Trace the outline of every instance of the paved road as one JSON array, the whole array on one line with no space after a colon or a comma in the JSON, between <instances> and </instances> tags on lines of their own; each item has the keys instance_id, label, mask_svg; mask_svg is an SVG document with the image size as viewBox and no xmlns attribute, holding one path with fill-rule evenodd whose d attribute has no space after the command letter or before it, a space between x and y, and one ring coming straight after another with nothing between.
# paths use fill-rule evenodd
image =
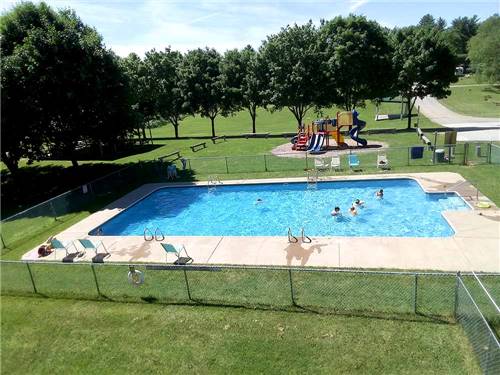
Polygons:
<instances>
[{"instance_id":1,"label":"paved road","mask_svg":"<svg viewBox=\"0 0 500 375\"><path fill-rule=\"evenodd\" d=\"M446 127L459 129L457 139L461 141L500 141L500 117L494 118L488 118L462 115L452 111L440 103L437 99L427 96L423 100L417 99L416 105L420 106L420 112L432 121ZM461 128L465 131L460 131Z\"/></svg>"}]
</instances>

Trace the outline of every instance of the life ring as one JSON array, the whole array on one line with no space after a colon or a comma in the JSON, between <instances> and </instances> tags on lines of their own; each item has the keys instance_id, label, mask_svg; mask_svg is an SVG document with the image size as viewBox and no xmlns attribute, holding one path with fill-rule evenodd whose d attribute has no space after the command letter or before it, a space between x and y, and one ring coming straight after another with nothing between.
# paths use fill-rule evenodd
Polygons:
<instances>
[{"instance_id":1,"label":"life ring","mask_svg":"<svg viewBox=\"0 0 500 375\"><path fill-rule=\"evenodd\" d=\"M144 282L144 274L140 271L133 269L131 269L128 273L128 281L133 285L137 285L135 286L142 285Z\"/></svg>"},{"instance_id":2,"label":"life ring","mask_svg":"<svg viewBox=\"0 0 500 375\"><path fill-rule=\"evenodd\" d=\"M481 208L490 208L491 206L491 204L487 202L484 201L480 201L476 203L476 207Z\"/></svg>"}]
</instances>

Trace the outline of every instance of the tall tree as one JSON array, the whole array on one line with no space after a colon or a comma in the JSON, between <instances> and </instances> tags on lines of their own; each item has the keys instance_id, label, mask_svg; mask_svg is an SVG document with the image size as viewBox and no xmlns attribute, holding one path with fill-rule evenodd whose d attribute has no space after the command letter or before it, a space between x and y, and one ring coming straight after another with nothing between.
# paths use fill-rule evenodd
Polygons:
<instances>
[{"instance_id":1,"label":"tall tree","mask_svg":"<svg viewBox=\"0 0 500 375\"><path fill-rule=\"evenodd\" d=\"M288 108L296 119L299 127L302 123L305 115L312 107L324 105L327 101L323 91L325 80L321 63L322 57L319 51L317 40L318 32L310 20L307 24L290 26L281 29L280 33L269 36L262 46L260 52L264 63L267 68L267 80L266 101L276 109Z\"/></svg>"},{"instance_id":2,"label":"tall tree","mask_svg":"<svg viewBox=\"0 0 500 375\"><path fill-rule=\"evenodd\" d=\"M179 138L179 125L181 121L186 113L186 109L183 107L184 101L182 94L180 85L181 83L180 70L183 58L181 53L167 49L158 52L154 50L147 52L144 60L145 82L152 96L152 108L155 116L167 120L174 128L175 138Z\"/></svg>"},{"instance_id":3,"label":"tall tree","mask_svg":"<svg viewBox=\"0 0 500 375\"><path fill-rule=\"evenodd\" d=\"M458 54L467 54L467 45L469 41L477 32L479 25L479 19L477 15L470 17L459 17L453 20L449 29L452 36L450 39L453 44L454 42L454 47Z\"/></svg>"},{"instance_id":4,"label":"tall tree","mask_svg":"<svg viewBox=\"0 0 500 375\"><path fill-rule=\"evenodd\" d=\"M409 27L396 30L391 37L394 47L393 64L396 74L396 79L393 87L408 101L408 128L411 128L411 114L417 97L423 98L429 94L440 99L450 94L449 85L457 80L455 74L456 58L449 48L433 30L415 27Z\"/></svg>"},{"instance_id":5,"label":"tall tree","mask_svg":"<svg viewBox=\"0 0 500 375\"><path fill-rule=\"evenodd\" d=\"M250 46L246 46L242 51L234 50L227 51L224 57L223 64L223 70L226 88L232 91L231 96L236 107L243 108L249 112L252 122L252 132L256 133L256 126L257 108L265 106L265 68L263 61L255 50Z\"/></svg>"},{"instance_id":6,"label":"tall tree","mask_svg":"<svg viewBox=\"0 0 500 375\"><path fill-rule=\"evenodd\" d=\"M322 84L326 89L323 95L333 103L341 105L345 110L351 110L356 106L363 103L365 99L375 99L385 96L392 85L391 48L387 36L379 25L373 21L368 21L365 17L352 15L346 18L337 17L330 21L322 23L319 33L320 49L322 53L325 72L330 73L330 78Z\"/></svg>"},{"instance_id":7,"label":"tall tree","mask_svg":"<svg viewBox=\"0 0 500 375\"><path fill-rule=\"evenodd\" d=\"M125 107L117 104L127 101L126 87L117 65L116 57L103 46L101 36L92 28L82 23L75 13L69 10L55 12L43 3L37 5L22 3L1 17L0 24L2 39L2 69L5 61L6 75L2 79L3 109L8 108L7 112L2 111L2 130L2 146L6 146L6 152L2 151L2 157L13 169L21 156L39 159L49 150L69 158L74 166L78 165L75 151L79 141L94 143L103 141L110 142L111 135L116 139L125 135L130 125ZM8 134L13 128L20 133L13 138ZM15 145L5 145L3 136L11 142L15 141ZM15 99L20 99L26 106L21 109ZM16 120L14 109L24 113ZM15 126L21 121L27 121L21 126ZM20 86L15 79L20 79Z\"/></svg>"},{"instance_id":8,"label":"tall tree","mask_svg":"<svg viewBox=\"0 0 500 375\"><path fill-rule=\"evenodd\" d=\"M120 64L126 75L129 87L131 106L135 121L137 135L146 140L146 126L147 122L153 119L156 111L155 106L155 99L151 88L148 83L146 68L144 63L138 55L134 53L130 53L127 57L121 59Z\"/></svg>"},{"instance_id":9,"label":"tall tree","mask_svg":"<svg viewBox=\"0 0 500 375\"><path fill-rule=\"evenodd\" d=\"M481 80L487 81L492 83L496 83L500 82L500 58L499 54L500 48L500 16L495 14L483 22L480 26L475 36L470 39L468 56L475 70L477 77Z\"/></svg>"},{"instance_id":10,"label":"tall tree","mask_svg":"<svg viewBox=\"0 0 500 375\"><path fill-rule=\"evenodd\" d=\"M221 55L214 49L205 48L193 50L187 53L181 66L180 77L180 88L185 101L184 104L184 109L191 114L199 113L202 117L208 117L211 121L212 138L216 136L215 127L215 118L219 115L227 116L232 111L234 102L227 93L224 83L223 75L221 69Z\"/></svg>"}]
</instances>

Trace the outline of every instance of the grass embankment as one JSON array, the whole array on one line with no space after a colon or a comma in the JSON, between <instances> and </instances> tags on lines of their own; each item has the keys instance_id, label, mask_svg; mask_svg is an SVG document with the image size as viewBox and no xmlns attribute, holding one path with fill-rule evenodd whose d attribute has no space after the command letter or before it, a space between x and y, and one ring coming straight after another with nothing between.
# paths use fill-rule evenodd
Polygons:
<instances>
[{"instance_id":1,"label":"grass embankment","mask_svg":"<svg viewBox=\"0 0 500 375\"><path fill-rule=\"evenodd\" d=\"M298 313L207 307L146 305L83 301L50 300L35 298L3 297L1 306L2 318L2 371L11 374L68 372L107 373L128 372L133 368L148 373L354 373L442 373L466 374L481 373L466 338L459 326L444 324Z\"/></svg>"},{"instance_id":2,"label":"grass embankment","mask_svg":"<svg viewBox=\"0 0 500 375\"><path fill-rule=\"evenodd\" d=\"M482 117L500 118L500 84L478 84L472 77L462 79L455 85L451 89L451 95L439 101L453 111L461 114Z\"/></svg>"}]
</instances>

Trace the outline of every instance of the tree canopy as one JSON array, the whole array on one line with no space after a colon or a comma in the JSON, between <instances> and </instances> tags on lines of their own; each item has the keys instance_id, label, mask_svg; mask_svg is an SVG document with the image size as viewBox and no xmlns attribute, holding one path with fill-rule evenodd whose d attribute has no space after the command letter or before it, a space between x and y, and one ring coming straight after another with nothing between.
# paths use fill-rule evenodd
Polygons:
<instances>
[{"instance_id":1,"label":"tree canopy","mask_svg":"<svg viewBox=\"0 0 500 375\"><path fill-rule=\"evenodd\" d=\"M216 137L215 126L215 118L219 115L227 116L235 106L235 100L231 91L227 90L222 71L222 56L214 49L205 48L190 51L186 54L180 69L180 87L184 101L183 109L187 112L193 114L198 113L203 117L208 117L211 121L212 136Z\"/></svg>"},{"instance_id":2,"label":"tree canopy","mask_svg":"<svg viewBox=\"0 0 500 375\"><path fill-rule=\"evenodd\" d=\"M92 28L82 23L75 13L69 10L55 12L45 4L22 3L0 18L0 32L2 36L2 159L14 174L19 158L24 157L37 160L49 153L65 156L77 165L75 150L80 142L99 144L110 143L125 135L131 124L128 109L128 96L125 76L118 66L116 56L104 47L101 36Z\"/></svg>"},{"instance_id":3,"label":"tree canopy","mask_svg":"<svg viewBox=\"0 0 500 375\"><path fill-rule=\"evenodd\" d=\"M469 46L469 53L468 55L478 77L482 80L494 83L500 82L500 58L499 54L500 48L500 16L496 14L483 22L480 26L475 36L470 39Z\"/></svg>"},{"instance_id":4,"label":"tree canopy","mask_svg":"<svg viewBox=\"0 0 500 375\"><path fill-rule=\"evenodd\" d=\"M317 41L318 31L311 22L304 25L287 26L278 33L270 36L264 41L260 51L264 62L267 67L267 78L268 86L266 90L266 100L276 109L288 108L296 118L298 125L302 124L304 116L312 107L324 105L328 102L321 89L321 85L325 83L325 73L322 69L322 59Z\"/></svg>"},{"instance_id":5,"label":"tree canopy","mask_svg":"<svg viewBox=\"0 0 500 375\"><path fill-rule=\"evenodd\" d=\"M368 21L365 17L352 15L346 18L337 17L330 21L322 23L319 33L319 44L326 75L325 80L318 89L332 103L340 105L347 110L351 110L357 105L362 104L364 100L380 98L386 95L392 84L391 47L385 34L381 27L374 21Z\"/></svg>"},{"instance_id":6,"label":"tree canopy","mask_svg":"<svg viewBox=\"0 0 500 375\"><path fill-rule=\"evenodd\" d=\"M394 51L392 59L396 75L393 88L408 100L408 128L411 128L411 112L417 97L422 98L428 95L441 98L450 94L449 85L457 80L455 74L456 58L447 45L433 30L415 27L409 27L396 30L392 36Z\"/></svg>"}]
</instances>

